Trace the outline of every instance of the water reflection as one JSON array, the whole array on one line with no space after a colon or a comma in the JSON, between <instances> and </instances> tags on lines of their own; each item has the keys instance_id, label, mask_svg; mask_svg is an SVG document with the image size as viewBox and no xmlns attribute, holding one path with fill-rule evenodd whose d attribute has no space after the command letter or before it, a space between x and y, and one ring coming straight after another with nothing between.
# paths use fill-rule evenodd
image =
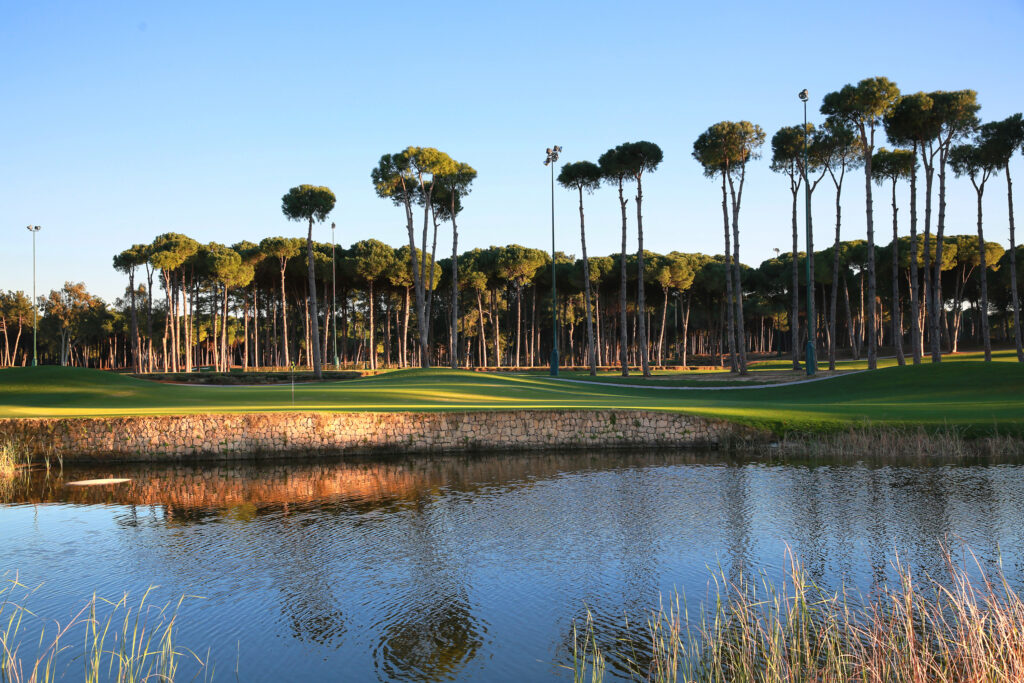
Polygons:
<instances>
[{"instance_id":1,"label":"water reflection","mask_svg":"<svg viewBox=\"0 0 1024 683\"><path fill-rule=\"evenodd\" d=\"M95 590L108 596L158 583L168 595L203 595L181 613L183 642L210 652L222 670L238 659L241 679L334 679L341 670L356 680L440 680L548 679L569 675L555 664L568 662L572 621L592 612L601 643L626 638L625 623L643 623L650 609L676 588L697 602L707 595L710 574L719 568L729 578L783 574L787 547L801 559L813 580L828 587L844 581L867 593L891 578L895 551L911 566L940 574L942 542L965 542L989 569L1001 559L1011 582L1021 585L1024 542L1024 467L1015 463L949 463L897 466L883 462L767 462L699 452L612 453L608 452L313 461L218 463L165 466L96 466L60 473L37 472L0 486L0 572L19 570L27 582L47 581L38 610L57 616ZM129 477L128 484L81 488L65 486L68 480Z\"/></svg>"}]
</instances>

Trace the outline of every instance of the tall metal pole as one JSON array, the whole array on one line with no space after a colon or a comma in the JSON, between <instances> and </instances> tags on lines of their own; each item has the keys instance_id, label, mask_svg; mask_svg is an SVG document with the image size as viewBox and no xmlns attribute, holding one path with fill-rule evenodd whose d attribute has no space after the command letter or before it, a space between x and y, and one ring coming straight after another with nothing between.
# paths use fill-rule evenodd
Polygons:
<instances>
[{"instance_id":1,"label":"tall metal pole","mask_svg":"<svg viewBox=\"0 0 1024 683\"><path fill-rule=\"evenodd\" d=\"M26 227L32 234L32 251L33 273L32 305L33 315L33 353L32 366L37 367L37 306L36 283L36 234L42 227L35 225L30 225Z\"/></svg>"},{"instance_id":2,"label":"tall metal pole","mask_svg":"<svg viewBox=\"0 0 1024 683\"><path fill-rule=\"evenodd\" d=\"M337 320L336 299L336 276L335 253L335 224L333 221L331 226L332 234L332 307L333 341L334 361L335 369L338 369L339 364L339 360L337 348L337 333L336 324Z\"/></svg>"},{"instance_id":3,"label":"tall metal pole","mask_svg":"<svg viewBox=\"0 0 1024 683\"><path fill-rule=\"evenodd\" d=\"M552 259L552 327L553 345L550 362L550 376L557 377L559 373L559 349L556 284L555 249L555 222L554 199L554 165L562 148L556 145L546 150L547 155L544 164L551 167L551 199Z\"/></svg>"},{"instance_id":4,"label":"tall metal pole","mask_svg":"<svg viewBox=\"0 0 1024 683\"><path fill-rule=\"evenodd\" d=\"M814 284L811 278L811 264L814 257L811 221L811 204L808 167L807 103L808 99L808 93L806 89L800 93L800 98L803 102L804 108L803 153L804 160L803 168L805 199L806 263L807 289L807 324L808 332L805 356L806 375L813 377L816 373L816 321L814 295Z\"/></svg>"}]
</instances>

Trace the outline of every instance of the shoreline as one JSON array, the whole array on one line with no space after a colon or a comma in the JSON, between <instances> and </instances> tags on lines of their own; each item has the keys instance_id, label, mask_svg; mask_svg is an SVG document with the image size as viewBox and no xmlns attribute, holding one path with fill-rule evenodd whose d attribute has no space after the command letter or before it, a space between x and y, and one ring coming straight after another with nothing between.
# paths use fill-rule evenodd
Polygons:
<instances>
[{"instance_id":1,"label":"shoreline","mask_svg":"<svg viewBox=\"0 0 1024 683\"><path fill-rule=\"evenodd\" d=\"M596 448L717 448L739 439L766 442L772 438L770 432L719 419L656 410L578 410L530 409L516 410L429 412L288 412L80 418L13 418L0 420L0 441L12 441L32 459L60 457L64 463L89 462L177 461L203 459L219 460L320 455L450 453L492 451L524 451Z\"/></svg>"},{"instance_id":2,"label":"shoreline","mask_svg":"<svg viewBox=\"0 0 1024 683\"><path fill-rule=\"evenodd\" d=\"M925 461L934 458L1024 456L1024 437L1014 433L975 434L954 427L928 428L921 424L880 425L857 421L842 429L779 432L728 420L665 410L593 409L538 409L425 412L336 412L314 411L68 418L0 418L0 442L12 443L31 461L59 459L63 464L92 463L214 461L356 455L397 455L598 449L603 450L666 448L724 450L771 458L835 456L857 459L892 457L902 460Z\"/></svg>"}]
</instances>

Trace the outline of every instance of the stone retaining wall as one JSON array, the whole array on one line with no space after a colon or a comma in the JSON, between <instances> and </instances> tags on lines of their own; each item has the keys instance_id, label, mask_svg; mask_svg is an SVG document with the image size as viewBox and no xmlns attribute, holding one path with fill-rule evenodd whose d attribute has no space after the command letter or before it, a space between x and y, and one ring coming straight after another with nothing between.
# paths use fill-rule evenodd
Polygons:
<instances>
[{"instance_id":1,"label":"stone retaining wall","mask_svg":"<svg viewBox=\"0 0 1024 683\"><path fill-rule=\"evenodd\" d=\"M328 412L153 416L64 419L0 419L0 438L17 441L36 458L60 455L66 460L182 460L196 458L245 458L263 454L298 455L313 453L395 453L621 447L714 447L734 435L750 436L753 432L726 422L675 413L648 411L527 410L425 413L334 413Z\"/></svg>"}]
</instances>

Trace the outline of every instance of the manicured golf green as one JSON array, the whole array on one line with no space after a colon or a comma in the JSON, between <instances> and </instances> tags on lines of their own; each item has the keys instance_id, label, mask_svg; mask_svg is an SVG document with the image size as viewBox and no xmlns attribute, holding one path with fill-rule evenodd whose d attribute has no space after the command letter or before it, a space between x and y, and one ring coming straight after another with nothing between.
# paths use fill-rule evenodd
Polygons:
<instances>
[{"instance_id":1,"label":"manicured golf green","mask_svg":"<svg viewBox=\"0 0 1024 683\"><path fill-rule=\"evenodd\" d=\"M749 364L749 374L745 379L729 373L728 367L697 371L655 370L651 378L643 378L638 368L632 368L630 376L624 378L619 371L600 371L596 377L590 377L587 371L562 369L560 376L567 378L606 383L655 386L704 387L739 386L806 379L804 367L793 371L791 359L787 357L754 361ZM867 358L856 360L837 360L836 371L840 373L867 369ZM943 363L956 362L983 361L983 352L944 354ZM993 351L993 362L1017 362L1016 351L1010 350ZM878 368L898 367L896 357L885 356L878 359ZM827 357L818 361L820 374L827 374ZM530 374L540 376L549 374L546 370L530 370ZM931 363L926 353L924 363Z\"/></svg>"},{"instance_id":2,"label":"manicured golf green","mask_svg":"<svg viewBox=\"0 0 1024 683\"><path fill-rule=\"evenodd\" d=\"M0 418L70 417L310 410L357 411L414 411L512 409L575 409L602 408L671 410L727 419L781 431L836 429L859 423L958 427L972 433L1005 432L1024 433L1024 365L965 361L851 374L809 384L796 384L757 389L696 390L614 386L557 380L539 376L488 374L448 370L402 371L356 380L298 385L291 386L185 386L161 384L99 371L51 367L0 370Z\"/></svg>"}]
</instances>

